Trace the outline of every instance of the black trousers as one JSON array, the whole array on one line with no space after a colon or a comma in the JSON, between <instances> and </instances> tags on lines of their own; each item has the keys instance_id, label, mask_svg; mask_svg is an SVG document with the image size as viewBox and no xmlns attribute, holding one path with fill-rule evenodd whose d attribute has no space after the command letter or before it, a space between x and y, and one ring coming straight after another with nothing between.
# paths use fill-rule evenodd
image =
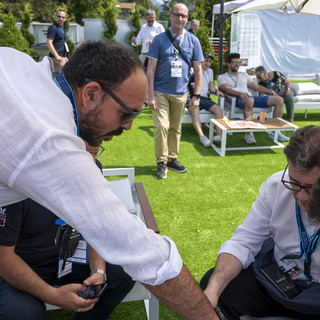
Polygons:
<instances>
[{"instance_id":1,"label":"black trousers","mask_svg":"<svg viewBox=\"0 0 320 320\"><path fill-rule=\"evenodd\" d=\"M265 289L254 276L250 268L246 269L243 269L237 277L231 281L219 297L218 306L228 320L239 320L241 315L249 315L253 317L259 317L278 316L289 317L302 320L311 320L320 319L320 315L310 315L300 314L284 307L272 298ZM207 286L209 279L213 272L214 268L206 273L201 280L200 286L203 291Z\"/></svg>"}]
</instances>

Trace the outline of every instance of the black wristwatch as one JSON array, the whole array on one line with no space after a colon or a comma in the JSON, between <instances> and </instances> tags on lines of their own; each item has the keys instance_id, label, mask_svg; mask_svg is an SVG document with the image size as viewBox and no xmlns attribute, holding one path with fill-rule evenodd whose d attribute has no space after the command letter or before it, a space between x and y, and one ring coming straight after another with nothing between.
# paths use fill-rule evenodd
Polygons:
<instances>
[{"instance_id":1,"label":"black wristwatch","mask_svg":"<svg viewBox=\"0 0 320 320\"><path fill-rule=\"evenodd\" d=\"M194 94L193 96L199 99L200 99L200 94Z\"/></svg>"}]
</instances>

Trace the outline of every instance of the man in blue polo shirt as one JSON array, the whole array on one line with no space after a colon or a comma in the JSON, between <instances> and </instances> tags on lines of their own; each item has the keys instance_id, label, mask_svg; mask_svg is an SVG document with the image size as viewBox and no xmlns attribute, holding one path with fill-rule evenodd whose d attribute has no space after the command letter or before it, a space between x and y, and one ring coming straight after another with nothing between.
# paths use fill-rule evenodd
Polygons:
<instances>
[{"instance_id":1,"label":"man in blue polo shirt","mask_svg":"<svg viewBox=\"0 0 320 320\"><path fill-rule=\"evenodd\" d=\"M55 69L56 71L61 69L65 64L68 60L66 57L68 50L69 52L66 40L66 35L63 28L64 24L66 20L66 12L61 9L57 9L55 16L55 20L52 24L48 29L47 36L47 46L49 50L49 57L53 58Z\"/></svg>"},{"instance_id":2,"label":"man in blue polo shirt","mask_svg":"<svg viewBox=\"0 0 320 320\"><path fill-rule=\"evenodd\" d=\"M155 151L157 167L155 178L160 179L166 178L167 168L182 174L188 170L177 161L181 133L180 129L188 94L188 84L190 77L190 68L192 63L194 69L195 79L194 95L191 100L190 107L199 107L202 73L201 61L204 60L200 43L197 37L184 29L188 19L188 9L182 2L174 5L170 14L171 27L169 29L168 33L162 33L155 37L152 43L147 56L149 60L147 72L149 86L148 97L148 102L149 106L153 111ZM175 39L176 45L180 47L181 51L180 53L169 38L170 34Z\"/></svg>"}]
</instances>

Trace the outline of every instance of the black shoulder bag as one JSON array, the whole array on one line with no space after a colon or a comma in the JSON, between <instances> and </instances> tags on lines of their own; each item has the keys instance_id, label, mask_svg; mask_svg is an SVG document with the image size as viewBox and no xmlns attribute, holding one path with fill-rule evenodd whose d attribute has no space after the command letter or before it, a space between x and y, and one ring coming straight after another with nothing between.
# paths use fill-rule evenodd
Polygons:
<instances>
[{"instance_id":1,"label":"black shoulder bag","mask_svg":"<svg viewBox=\"0 0 320 320\"><path fill-rule=\"evenodd\" d=\"M176 40L172 35L169 29L167 29L165 33L173 45L178 51L182 58L186 61L189 66L190 78L188 83L188 87L191 98L193 97L194 93L194 84L195 80L194 78L194 74L191 67L191 63L184 55L181 49L181 48L176 41Z\"/></svg>"}]
</instances>

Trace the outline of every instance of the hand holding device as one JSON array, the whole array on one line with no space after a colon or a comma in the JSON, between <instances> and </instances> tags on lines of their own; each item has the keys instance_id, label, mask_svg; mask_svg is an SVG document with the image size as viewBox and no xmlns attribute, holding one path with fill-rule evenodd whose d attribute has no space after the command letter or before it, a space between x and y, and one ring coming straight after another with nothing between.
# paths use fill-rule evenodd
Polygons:
<instances>
[{"instance_id":1,"label":"hand holding device","mask_svg":"<svg viewBox=\"0 0 320 320\"><path fill-rule=\"evenodd\" d=\"M107 283L101 283L103 284L85 286L85 289L77 292L77 295L85 299L92 299L99 298L103 292L104 292L107 287Z\"/></svg>"}]
</instances>

